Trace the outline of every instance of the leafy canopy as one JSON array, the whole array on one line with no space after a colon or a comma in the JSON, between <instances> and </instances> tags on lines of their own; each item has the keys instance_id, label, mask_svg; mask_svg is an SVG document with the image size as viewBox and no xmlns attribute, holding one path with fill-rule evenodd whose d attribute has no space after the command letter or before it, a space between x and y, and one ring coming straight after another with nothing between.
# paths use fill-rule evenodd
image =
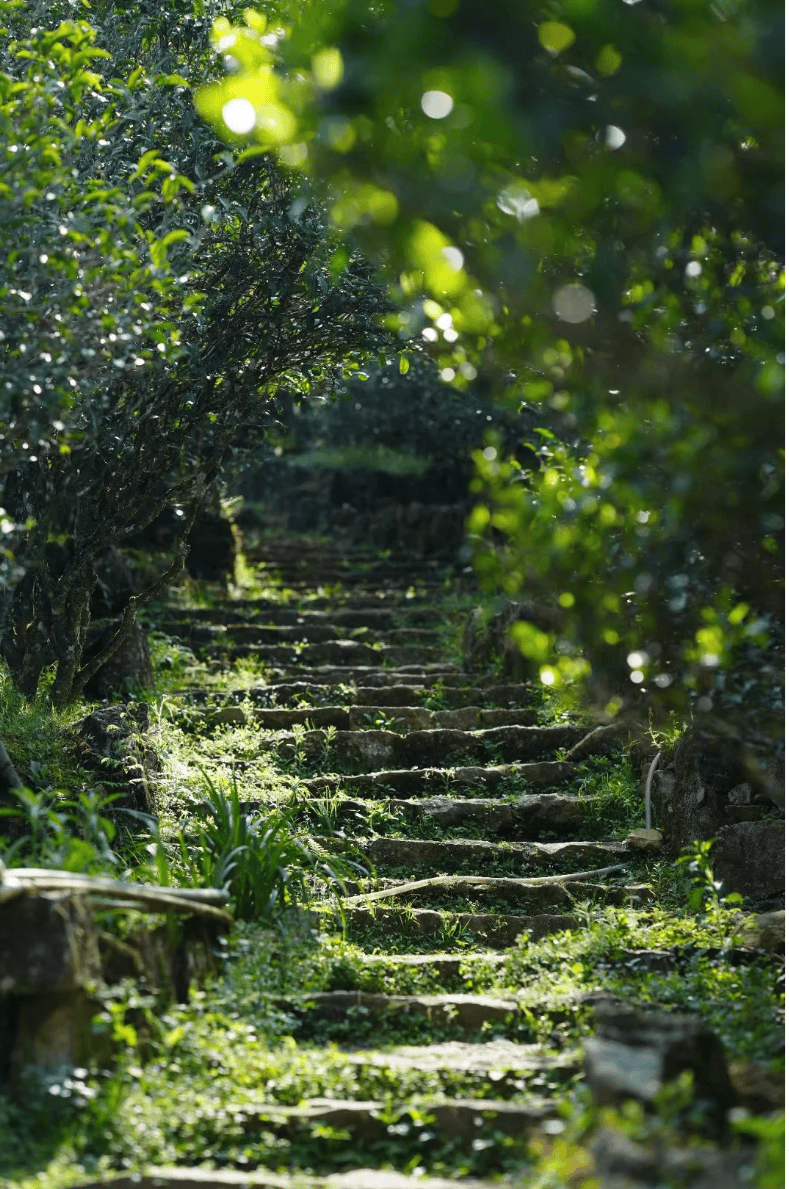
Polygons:
<instances>
[{"instance_id":1,"label":"leafy canopy","mask_svg":"<svg viewBox=\"0 0 789 1189\"><path fill-rule=\"evenodd\" d=\"M544 468L531 479L501 456L494 440L479 457L481 503L471 525L483 540L478 564L486 579L512 590L539 584L563 599L567 627L544 660L545 681L556 683L566 675L557 658L581 646L598 671L618 682L709 710L726 692L724 664L755 642L763 649L778 602L783 364L781 14L769 0L711 3L707 0L590 0L395 3L345 3L270 3L236 25L220 20L212 33L229 75L196 94L198 107L226 139L268 145L288 164L323 180L336 224L379 251L388 264L401 334L422 333L448 382L462 385L468 367L497 370L502 397L516 406L524 401L560 414L556 438L546 437Z\"/></svg>"}]
</instances>

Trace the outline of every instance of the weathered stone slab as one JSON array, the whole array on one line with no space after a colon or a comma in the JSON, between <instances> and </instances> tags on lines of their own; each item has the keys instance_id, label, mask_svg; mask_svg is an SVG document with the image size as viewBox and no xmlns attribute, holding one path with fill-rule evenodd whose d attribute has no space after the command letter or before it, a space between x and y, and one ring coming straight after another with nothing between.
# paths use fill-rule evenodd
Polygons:
<instances>
[{"instance_id":1,"label":"weathered stone slab","mask_svg":"<svg viewBox=\"0 0 789 1189\"><path fill-rule=\"evenodd\" d=\"M772 953L780 954L784 952L785 946L785 910L778 910L758 915L743 935L742 942L744 946Z\"/></svg>"},{"instance_id":2,"label":"weathered stone slab","mask_svg":"<svg viewBox=\"0 0 789 1189\"><path fill-rule=\"evenodd\" d=\"M495 789L505 781L514 780L537 787L548 787L564 783L572 779L576 773L574 766L560 761L544 761L540 762L482 767L443 767L376 771L355 776L329 775L308 779L301 782L303 788L315 792L338 788L351 791L356 795L380 796L382 789L413 796L426 795L436 791L445 791L448 785L453 792L464 788L486 790Z\"/></svg>"},{"instance_id":3,"label":"weathered stone slab","mask_svg":"<svg viewBox=\"0 0 789 1189\"><path fill-rule=\"evenodd\" d=\"M450 710L434 710L418 705L402 705L393 710L391 705L381 704L363 704L350 707L350 730L370 729L370 716L383 715L394 718L399 723L412 730L446 729L468 731L497 726L535 726L536 712L528 710L483 709L473 704Z\"/></svg>"},{"instance_id":4,"label":"weathered stone slab","mask_svg":"<svg viewBox=\"0 0 789 1189\"><path fill-rule=\"evenodd\" d=\"M521 796L517 801L509 802L493 799L471 798L431 797L421 800L390 799L386 804L390 812L400 813L408 820L429 819L447 828L473 823L491 832L521 839L533 839L546 829L560 832L578 829L583 820L583 804L579 798L561 794L544 793Z\"/></svg>"},{"instance_id":5,"label":"weathered stone slab","mask_svg":"<svg viewBox=\"0 0 789 1189\"><path fill-rule=\"evenodd\" d=\"M76 991L101 978L101 964L92 913L84 897L57 893L24 894L0 905L0 995L24 995Z\"/></svg>"},{"instance_id":6,"label":"weathered stone slab","mask_svg":"<svg viewBox=\"0 0 789 1189\"><path fill-rule=\"evenodd\" d=\"M314 662L302 652L299 665L292 664L292 653L278 677L270 677L272 684L291 683L295 680L324 685L353 684L360 686L388 686L400 684L433 686L439 682L445 686L463 686L467 684L467 677L455 664L439 664L403 665L381 668L381 660L366 663L330 664Z\"/></svg>"},{"instance_id":7,"label":"weathered stone slab","mask_svg":"<svg viewBox=\"0 0 789 1189\"><path fill-rule=\"evenodd\" d=\"M337 640L337 632L335 627L324 622L306 622L289 625L259 625L255 624L229 625L226 632L229 641L238 644L289 644L293 642L300 643L320 644ZM198 637L195 642L201 642Z\"/></svg>"},{"instance_id":8,"label":"weathered stone slab","mask_svg":"<svg viewBox=\"0 0 789 1189\"><path fill-rule=\"evenodd\" d=\"M574 842L537 843L531 842L502 844L481 840L453 839L438 841L426 839L404 839L379 837L371 840L359 840L356 845L378 865L403 866L427 866L437 873L450 871L460 863L476 862L478 874L485 874L485 867L506 860L521 862L526 869L547 870L562 862L572 863L584 868L625 861L628 853L623 843Z\"/></svg>"},{"instance_id":9,"label":"weathered stone slab","mask_svg":"<svg viewBox=\"0 0 789 1189\"><path fill-rule=\"evenodd\" d=\"M523 707L534 697L534 685L529 683L513 683L501 684L495 680L491 681L484 678L480 680L480 684L484 690L485 700L493 705Z\"/></svg>"},{"instance_id":10,"label":"weathered stone slab","mask_svg":"<svg viewBox=\"0 0 789 1189\"><path fill-rule=\"evenodd\" d=\"M143 1174L135 1173L104 1177L99 1181L82 1182L73 1189L414 1189L418 1185L419 1189L457 1189L457 1181L430 1177L415 1181L413 1177L391 1171L363 1168L322 1177L311 1176L297 1172L292 1174L271 1172L262 1169L246 1172L180 1168L176 1169L154 1168ZM491 1183L463 1178L463 1189L491 1189Z\"/></svg>"},{"instance_id":11,"label":"weathered stone slab","mask_svg":"<svg viewBox=\"0 0 789 1189\"><path fill-rule=\"evenodd\" d=\"M319 644L308 644L294 654L295 644L251 644L209 649L209 655L226 655L230 658L253 657L270 664L293 665L296 661L308 665L357 666L361 664L375 666L383 665L385 653L369 645L350 640L336 640Z\"/></svg>"},{"instance_id":12,"label":"weathered stone slab","mask_svg":"<svg viewBox=\"0 0 789 1189\"><path fill-rule=\"evenodd\" d=\"M782 894L785 886L785 822L778 820L767 820L758 822L743 822L720 829L712 855L713 866L716 877L722 882L724 893L737 892L755 900L768 900Z\"/></svg>"},{"instance_id":13,"label":"weathered stone slab","mask_svg":"<svg viewBox=\"0 0 789 1189\"><path fill-rule=\"evenodd\" d=\"M442 905L458 896L465 896L484 906L486 902L506 904L510 911L526 914L543 913L553 911L571 913L578 898L602 903L621 904L632 900L639 903L646 903L654 897L648 885L610 885L585 881L572 881L526 886L519 880L503 878L483 882L476 876L453 877L459 881L455 884L426 886L407 894L409 906L423 908ZM393 904L397 904L396 889L392 889Z\"/></svg>"},{"instance_id":14,"label":"weathered stone slab","mask_svg":"<svg viewBox=\"0 0 789 1189\"><path fill-rule=\"evenodd\" d=\"M519 1016L521 1010L519 1000L480 995L388 995L357 991L328 991L314 993L304 997L303 1001L277 1000L277 1006L288 1011L329 1020L344 1020L352 1009L364 1009L364 1014L383 1019L408 1015L424 1018L437 1027L447 1026L458 1027L469 1033L478 1031L486 1023L506 1024Z\"/></svg>"},{"instance_id":15,"label":"weathered stone slab","mask_svg":"<svg viewBox=\"0 0 789 1189\"><path fill-rule=\"evenodd\" d=\"M692 1070L696 1099L706 1103L710 1117L722 1124L728 1110L736 1104L736 1095L730 1081L723 1048L716 1034L695 1016L660 1012L641 1012L625 1006L606 1006L596 1010L597 1031L595 1036L583 1042L587 1080L594 1096L601 1103L617 1103L630 1097L645 1102L652 1101L665 1083L677 1077L685 1070Z\"/></svg>"},{"instance_id":16,"label":"weathered stone slab","mask_svg":"<svg viewBox=\"0 0 789 1189\"><path fill-rule=\"evenodd\" d=\"M456 927L476 938L484 945L494 949L504 949L514 944L523 932L528 931L535 941L553 933L580 928L580 922L576 917L566 914L506 915L499 914L445 913L434 910L417 908L409 911L409 927L424 935L439 933L449 925ZM367 927L374 922L391 923L391 931L402 927L403 910L383 907L375 904L367 908L347 908L345 914L349 929L356 930Z\"/></svg>"},{"instance_id":17,"label":"weathered stone slab","mask_svg":"<svg viewBox=\"0 0 789 1189\"><path fill-rule=\"evenodd\" d=\"M376 717L384 716L388 719L394 719L398 729L421 730L429 729L434 725L435 717L433 712L427 708L416 706L402 706L395 709L384 706L365 705L360 707L352 706L349 710L349 731L369 730Z\"/></svg>"},{"instance_id":18,"label":"weathered stone slab","mask_svg":"<svg viewBox=\"0 0 789 1189\"><path fill-rule=\"evenodd\" d=\"M317 1124L350 1131L355 1141L365 1143L383 1140L388 1134L392 1108L382 1101L341 1101L317 1099L307 1101L303 1106L287 1108L272 1106L249 1107L245 1105L233 1108L235 1115L242 1117L242 1126L249 1129L268 1128L294 1133L306 1124ZM524 1136L548 1119L556 1116L556 1106L543 1098L517 1103L496 1100L474 1099L444 1099L416 1103L420 1118L431 1116L430 1130L441 1140L470 1139L485 1125L492 1126L498 1131L514 1137ZM406 1122L409 1117L409 1108L405 1105L394 1113Z\"/></svg>"},{"instance_id":19,"label":"weathered stone slab","mask_svg":"<svg viewBox=\"0 0 789 1189\"><path fill-rule=\"evenodd\" d=\"M86 1061L91 1045L90 1023L98 1008L88 989L101 981L101 962L91 909L82 896L54 893L24 894L0 903L0 1026L4 1035L0 1055L0 1080L17 1077L27 1065L45 1072Z\"/></svg>"},{"instance_id":20,"label":"weathered stone slab","mask_svg":"<svg viewBox=\"0 0 789 1189\"><path fill-rule=\"evenodd\" d=\"M516 762L536 759L571 744L578 736L581 728L569 726L509 726L470 731L442 729L414 730L407 734L384 730L338 731L332 741L333 754L340 763L362 763L375 767L449 766L453 761L460 758L484 761L492 758L491 752L495 749L500 760ZM307 733L300 744L310 754L313 750L322 751L325 746L325 736ZM276 741L277 750L286 750L293 741L285 736Z\"/></svg>"},{"instance_id":21,"label":"weathered stone slab","mask_svg":"<svg viewBox=\"0 0 789 1189\"><path fill-rule=\"evenodd\" d=\"M491 1074L502 1075L493 1079L500 1083L508 1075L515 1077L523 1074L549 1072L561 1078L569 1077L580 1071L580 1058L577 1053L545 1054L539 1044L523 1044L499 1038L494 1040L470 1042L464 1041L449 1041L426 1045L406 1045L378 1050L361 1051L348 1054L349 1063L361 1066L374 1066L397 1069L419 1070L427 1073L447 1071L485 1076Z\"/></svg>"}]
</instances>

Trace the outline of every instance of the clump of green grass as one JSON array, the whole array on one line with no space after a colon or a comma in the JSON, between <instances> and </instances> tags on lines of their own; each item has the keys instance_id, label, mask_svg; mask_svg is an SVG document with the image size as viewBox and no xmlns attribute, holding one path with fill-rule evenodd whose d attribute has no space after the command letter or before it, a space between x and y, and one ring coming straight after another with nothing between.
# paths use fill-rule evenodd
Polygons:
<instances>
[{"instance_id":1,"label":"clump of green grass","mask_svg":"<svg viewBox=\"0 0 789 1189\"><path fill-rule=\"evenodd\" d=\"M558 933L533 944L525 933L508 954L507 964L501 970L501 984L519 988L529 1004L566 1003L579 994L604 991L640 1007L696 1012L717 1032L732 1055L781 1061L775 1044L784 995L775 961L766 955L754 954L751 962L739 964L731 961L730 948L721 942L721 922L717 911L707 919L657 908L646 911L588 905L585 914L585 926L573 932ZM670 962L664 971L632 958L633 951L645 949L668 951ZM723 907L729 934L736 938L735 914ZM579 1018L574 1035L578 1036L588 1029L590 1022Z\"/></svg>"},{"instance_id":2,"label":"clump of green grass","mask_svg":"<svg viewBox=\"0 0 789 1189\"><path fill-rule=\"evenodd\" d=\"M583 802L584 816L584 830L588 835L603 840L617 840L625 837L633 829L643 826L645 810L639 787L638 778L628 757L624 754L619 757L603 756L592 757L579 767L580 783L578 787L578 795Z\"/></svg>"},{"instance_id":3,"label":"clump of green grass","mask_svg":"<svg viewBox=\"0 0 789 1189\"><path fill-rule=\"evenodd\" d=\"M0 736L21 779L32 789L42 788L75 790L84 784L87 775L74 761L66 744L66 732L77 720L90 712L92 704L82 699L60 709L53 708L48 698L49 687L54 677L54 669L44 673L36 699L28 700L14 686L6 665L0 661Z\"/></svg>"},{"instance_id":4,"label":"clump of green grass","mask_svg":"<svg viewBox=\"0 0 789 1189\"><path fill-rule=\"evenodd\" d=\"M366 869L346 855L329 852L314 839L296 828L296 814L293 809L245 810L240 803L237 782L233 782L230 797L223 796L206 776L206 797L195 807L198 823L195 827L196 844L188 845L182 834L178 840L179 857L190 882L196 885L227 887L236 918L279 926L288 910L306 910L317 887L322 889L338 900L345 894L345 879L352 874L364 874Z\"/></svg>"}]
</instances>

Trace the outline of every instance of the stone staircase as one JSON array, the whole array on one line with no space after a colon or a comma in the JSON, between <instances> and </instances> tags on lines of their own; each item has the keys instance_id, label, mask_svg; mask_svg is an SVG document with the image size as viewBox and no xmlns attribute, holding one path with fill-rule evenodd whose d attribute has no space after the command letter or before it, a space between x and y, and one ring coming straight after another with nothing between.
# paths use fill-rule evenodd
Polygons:
<instances>
[{"instance_id":1,"label":"stone staircase","mask_svg":"<svg viewBox=\"0 0 789 1189\"><path fill-rule=\"evenodd\" d=\"M298 755L300 807L326 849L350 850L368 861L372 872L346 888L343 926L362 954L361 970L339 966L326 990L277 998L274 1005L287 1015L298 1053L322 1053L329 1041L344 1094L283 1105L274 1087L262 1088L259 1103L243 1103L231 1114L243 1131L287 1142L331 1133L346 1170L322 1177L297 1169L290 1172L161 1170L133 1181L134 1185L192 1189L222 1184L347 1189L449 1188L457 1179L415 1178L425 1146L450 1143L470 1153L561 1132L556 1093L583 1078L580 1052L564 1044L564 1028L607 998L599 993L541 997L500 992L510 948L527 930L533 941L583 926L591 905L648 904L653 891L645 880L647 859L626 842L588 837L586 803L577 795L577 763L611 744L609 737L589 738L589 728L572 721L541 722L538 697L531 686L469 675L449 654L443 596L457 587L456 576L435 563L347 554L326 544L306 547L301 539L269 539L247 560L260 567L271 597L227 601L220 610L166 608L157 625L217 667L248 657L265 666L265 680L228 690L183 689L179 698L194 730L209 733L216 727L255 725L260 756L235 760L236 771L274 764L287 771ZM382 1168L392 1136L413 1144L408 1174ZM314 907L313 926L329 937L342 929L336 906L328 902ZM494 1182L463 1179L468 1188ZM131 1178L108 1182L122 1189Z\"/></svg>"}]
</instances>

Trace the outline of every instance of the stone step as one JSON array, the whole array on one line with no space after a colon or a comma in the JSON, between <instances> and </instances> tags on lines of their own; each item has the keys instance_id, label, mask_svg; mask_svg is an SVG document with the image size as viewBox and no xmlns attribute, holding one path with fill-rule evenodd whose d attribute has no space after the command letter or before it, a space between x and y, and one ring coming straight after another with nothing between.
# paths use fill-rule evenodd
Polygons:
<instances>
[{"instance_id":1,"label":"stone step","mask_svg":"<svg viewBox=\"0 0 789 1189\"><path fill-rule=\"evenodd\" d=\"M73 1189L458 1189L458 1180L430 1177L416 1179L394 1171L362 1167L352 1171L321 1176L306 1175L300 1172L282 1173L262 1169L238 1171L234 1170L213 1171L200 1168L150 1168L146 1173L106 1174L98 1180L71 1182ZM463 1178L463 1189L494 1189L494 1182Z\"/></svg>"},{"instance_id":2,"label":"stone step","mask_svg":"<svg viewBox=\"0 0 789 1189\"><path fill-rule=\"evenodd\" d=\"M350 554L345 550L289 547L285 548L254 547L246 551L247 563L256 565L279 566L285 565L294 570L303 570L308 577L319 567L324 570L332 569L351 574L363 574L369 571L422 576L428 574L443 574L455 569L444 562L417 559L404 553L385 557L371 552L364 553L360 551Z\"/></svg>"},{"instance_id":3,"label":"stone step","mask_svg":"<svg viewBox=\"0 0 789 1189\"><path fill-rule=\"evenodd\" d=\"M444 729L466 731L505 726L534 726L537 721L537 711L525 709L482 708L478 705L471 704L460 708L445 710L435 710L418 706L407 706L393 709L382 705L351 706L349 710L349 730L369 730L371 718L378 716L394 720L395 729L422 730Z\"/></svg>"},{"instance_id":4,"label":"stone step","mask_svg":"<svg viewBox=\"0 0 789 1189\"><path fill-rule=\"evenodd\" d=\"M568 841L564 842L524 842L498 843L475 839L405 839L380 836L372 839L356 839L354 845L378 867L418 868L424 867L436 874L453 874L462 866L474 864L475 874L486 875L490 868L504 864L520 869L526 877L531 872L545 872L563 866L579 869L587 869L625 862L633 856L625 842ZM334 850L343 843L341 839L321 838L321 843Z\"/></svg>"},{"instance_id":5,"label":"stone step","mask_svg":"<svg viewBox=\"0 0 789 1189\"><path fill-rule=\"evenodd\" d=\"M389 907L403 902L414 908L446 908L457 913L459 901L479 912L491 912L491 906L505 905L509 913L528 915L557 912L571 914L578 901L617 904L636 903L642 905L654 897L650 885L601 883L586 879L574 879L538 882L510 877L446 876L409 882L400 885L350 897L345 902L346 907L371 907L374 903ZM600 873L613 873L613 868L603 868Z\"/></svg>"},{"instance_id":6,"label":"stone step","mask_svg":"<svg viewBox=\"0 0 789 1189\"><path fill-rule=\"evenodd\" d=\"M467 706L478 706L485 703L489 706L503 708L526 706L534 698L534 687L526 685L496 685L484 688L478 685L462 688L444 687L441 695L447 709L457 709ZM355 692L355 702L357 706L370 706L375 705L380 707L407 706L416 704L413 693L424 690L425 686L396 685L389 687L358 687Z\"/></svg>"},{"instance_id":7,"label":"stone step","mask_svg":"<svg viewBox=\"0 0 789 1189\"><path fill-rule=\"evenodd\" d=\"M556 1106L550 1099L538 1098L515 1103L499 1099L469 1099L449 1098L434 1100L420 1098L408 1104L371 1101L312 1099L297 1107L285 1107L275 1104L230 1106L229 1109L245 1131L267 1130L295 1139L304 1128L320 1125L348 1132L351 1143L364 1145L379 1142L391 1135L393 1127L409 1129L412 1113L418 1113L418 1122L412 1124L419 1133L430 1132L431 1138L442 1141L477 1138L481 1131L492 1129L512 1137L524 1138L540 1129L546 1120L557 1117Z\"/></svg>"},{"instance_id":8,"label":"stone step","mask_svg":"<svg viewBox=\"0 0 789 1189\"><path fill-rule=\"evenodd\" d=\"M379 647L353 640L339 640L335 639L316 644L298 645L272 644L213 644L206 647L205 652L207 656L234 659L254 657L267 664L293 666L298 664L301 672L301 661L305 667L322 665L341 666L403 666L427 664L438 661L442 654L442 648L419 645L383 645Z\"/></svg>"},{"instance_id":9,"label":"stone step","mask_svg":"<svg viewBox=\"0 0 789 1189\"><path fill-rule=\"evenodd\" d=\"M489 761L495 758L505 762L519 762L536 759L579 742L587 732L586 728L567 725L553 726L510 726L486 728L472 731L445 729L415 730L407 734L377 729L338 731L331 740L332 763L361 765L375 769L386 765L394 768L434 766L446 767L454 761ZM318 731L307 731L297 739L290 733L284 733L270 741L270 747L285 757L298 749L308 757L324 754L327 744L325 733Z\"/></svg>"},{"instance_id":10,"label":"stone step","mask_svg":"<svg viewBox=\"0 0 789 1189\"><path fill-rule=\"evenodd\" d=\"M221 624L211 623L178 625L171 620L169 631L171 635L184 640L194 647L204 647L215 645L316 643L346 642L348 629L346 625L319 622L317 615L311 622L287 625L276 624L240 623ZM436 641L436 631L416 626L384 629L355 628L352 642L371 645L379 643L385 647L411 644L429 647Z\"/></svg>"},{"instance_id":11,"label":"stone step","mask_svg":"<svg viewBox=\"0 0 789 1189\"><path fill-rule=\"evenodd\" d=\"M523 794L513 801L475 798L457 798L438 796L416 799L387 798L382 800L358 800L345 796L331 805L339 825L349 826L368 816L371 810L376 809L380 816L393 815L407 823L433 823L443 829L475 827L487 833L520 840L537 840L547 831L560 834L575 832L583 825L585 804L578 798L563 793ZM323 814L326 792L315 794L318 799L314 807L316 816ZM304 801L304 808L310 811L311 801ZM256 803L248 803L247 808L253 809ZM384 832L382 826L376 825L378 832Z\"/></svg>"},{"instance_id":12,"label":"stone step","mask_svg":"<svg viewBox=\"0 0 789 1189\"><path fill-rule=\"evenodd\" d=\"M303 1022L320 1019L335 1022L343 1022L357 1014L383 1022L423 1019L438 1030L451 1027L469 1035L479 1032L484 1026L497 1025L504 1029L517 1028L523 1013L519 999L467 994L419 995L389 995L358 991L327 991L307 994L301 999L275 999L275 1006Z\"/></svg>"},{"instance_id":13,"label":"stone step","mask_svg":"<svg viewBox=\"0 0 789 1189\"><path fill-rule=\"evenodd\" d=\"M303 554L300 559L280 552L263 555L254 550L246 554L248 565L254 566L264 578L269 571L275 571L285 578L294 577L311 581L315 584L331 577L343 583L372 576L378 578L384 577L406 583L415 581L442 580L448 575L455 576L458 568L445 559L435 566L424 566L420 560L401 557L396 560L371 557L362 560L338 556Z\"/></svg>"},{"instance_id":14,"label":"stone step","mask_svg":"<svg viewBox=\"0 0 789 1189\"><path fill-rule=\"evenodd\" d=\"M226 600L222 608L195 608L187 610L169 604L156 617L157 626L166 631L171 627L185 627L192 623L230 625L264 621L268 624L289 627L313 624L325 624L350 631L362 627L377 630L389 630L408 625L437 625L435 606L421 606L408 603L394 611L380 606L361 607L331 606L319 610L312 602L306 607L285 605L271 600L256 600Z\"/></svg>"},{"instance_id":15,"label":"stone step","mask_svg":"<svg viewBox=\"0 0 789 1189\"><path fill-rule=\"evenodd\" d=\"M376 665L351 665L340 667L329 665L309 665L302 663L267 673L267 683L273 687L279 684L291 684L296 681L320 685L334 685L391 686L405 683L431 687L439 683L445 686L467 686L469 679L468 675L458 665L435 663L424 665L403 664L389 668L383 668Z\"/></svg>"},{"instance_id":16,"label":"stone step","mask_svg":"<svg viewBox=\"0 0 789 1189\"><path fill-rule=\"evenodd\" d=\"M313 569L318 561L325 565L332 565L342 568L349 568L356 572L372 567L396 571L401 570L418 573L445 572L450 568L444 560L417 558L403 551L384 554L363 548L353 549L328 545L324 547L311 545L306 548L295 543L285 546L266 543L247 550L247 559L258 563L290 562L297 565L302 564L309 569Z\"/></svg>"},{"instance_id":17,"label":"stone step","mask_svg":"<svg viewBox=\"0 0 789 1189\"><path fill-rule=\"evenodd\" d=\"M412 589L415 598L437 597L446 593L447 587L444 580L384 573L345 573L335 570L318 570L309 578L304 578L300 573L273 568L258 570L260 582L282 587L287 591L298 594L307 592L321 594L339 589L351 591L358 596L363 595L370 597L382 592L397 590L406 596Z\"/></svg>"},{"instance_id":18,"label":"stone step","mask_svg":"<svg viewBox=\"0 0 789 1189\"><path fill-rule=\"evenodd\" d=\"M360 796L380 797L382 791L389 791L413 797L427 796L436 793L446 793L448 788L452 793L487 791L518 784L520 793L524 787L549 788L564 784L574 779L577 770L573 764L562 761L545 761L541 762L475 766L420 768L376 771L358 775L330 774L300 781L300 787L312 793L341 790Z\"/></svg>"},{"instance_id":19,"label":"stone step","mask_svg":"<svg viewBox=\"0 0 789 1189\"><path fill-rule=\"evenodd\" d=\"M384 1050L368 1050L348 1053L348 1063L362 1068L371 1067L413 1070L429 1073L465 1073L493 1080L503 1089L523 1078L549 1074L557 1081L565 1081L581 1071L581 1055L577 1052L552 1053L539 1044L524 1044L504 1039L482 1041L448 1041L425 1045L407 1045L388 1047ZM443 957L455 962L462 960L462 955L403 955L404 959L419 959L424 965ZM501 954L487 954L476 957L499 964L504 960ZM523 1089L523 1085L513 1085L513 1090Z\"/></svg>"},{"instance_id":20,"label":"stone step","mask_svg":"<svg viewBox=\"0 0 789 1189\"><path fill-rule=\"evenodd\" d=\"M256 708L249 710L241 706L227 706L207 712L207 724L244 724L252 720L268 730L286 730L297 724L320 728L331 725L343 731L371 729L376 718L381 716L393 722L397 731L443 729L471 730L502 725L535 725L536 712L528 710L488 709L472 706L451 710L436 711L416 706L398 708L394 714L391 707L369 706L335 706L288 708Z\"/></svg>"},{"instance_id":21,"label":"stone step","mask_svg":"<svg viewBox=\"0 0 789 1189\"><path fill-rule=\"evenodd\" d=\"M363 964L367 969L382 965L395 970L428 972L440 983L459 978L462 971L487 971L493 973L506 962L506 957L501 953L459 952L450 953L405 953L383 954L375 953L363 955ZM472 1061L479 1044L462 1046L467 1061ZM500 1042L516 1049L531 1050L539 1046L519 1046L509 1042ZM417 1051L421 1046L405 1046L410 1054ZM453 1047L449 1046L428 1046L438 1048ZM487 1065L483 1064L481 1068L486 1069ZM337 989L355 989L349 987ZM388 1056L392 1050L387 1050ZM425 1068L434 1068L429 1065Z\"/></svg>"},{"instance_id":22,"label":"stone step","mask_svg":"<svg viewBox=\"0 0 789 1189\"><path fill-rule=\"evenodd\" d=\"M425 699L441 700L444 709L453 710L473 706L485 708L526 710L535 693L532 686L492 685L488 687L447 684L440 676L426 675L423 685L401 679L401 684L388 685L383 682L391 676L391 672L378 670L375 675L382 683L357 686L346 680L331 685L273 677L271 684L228 691L221 694L202 688L184 688L173 692L195 704L234 703L247 700L272 709L286 708L288 703L294 701L299 704L295 709L332 705L335 700L344 706L356 706L368 712L370 707L387 711L394 707L415 707L421 709ZM461 673L458 679L464 683L468 678ZM448 679L453 680L459 675L454 672Z\"/></svg>"},{"instance_id":23,"label":"stone step","mask_svg":"<svg viewBox=\"0 0 789 1189\"><path fill-rule=\"evenodd\" d=\"M468 936L487 948L494 950L505 950L514 945L522 934L528 931L531 940L537 941L552 934L581 928L583 923L577 916L565 913L535 914L531 915L451 912L405 906L389 907L374 904L369 907L351 907L344 910L346 929L351 940L358 938L360 944L365 942L371 928L376 930L376 944L380 945L381 936L392 938L402 937L404 933L426 937L436 936L438 946L445 946L448 931L454 936ZM324 920L329 914L316 911L316 920Z\"/></svg>"},{"instance_id":24,"label":"stone step","mask_svg":"<svg viewBox=\"0 0 789 1189\"><path fill-rule=\"evenodd\" d=\"M364 666L337 668L329 666L308 667L299 665L267 670L267 684L253 687L246 686L220 693L213 689L190 686L174 690L172 694L198 705L223 699L227 702L249 700L274 708L292 699L313 698L317 701L339 702L337 690L346 693L349 701L355 701L357 690L367 691L371 701L384 703L390 688L409 690L409 701L414 701L413 691L431 691L435 697L451 698L461 706L466 704L469 677L457 665L427 665L390 668ZM491 687L492 694L496 695L499 687ZM484 700L488 699L488 691L483 689ZM505 706L512 704L507 700Z\"/></svg>"}]
</instances>

